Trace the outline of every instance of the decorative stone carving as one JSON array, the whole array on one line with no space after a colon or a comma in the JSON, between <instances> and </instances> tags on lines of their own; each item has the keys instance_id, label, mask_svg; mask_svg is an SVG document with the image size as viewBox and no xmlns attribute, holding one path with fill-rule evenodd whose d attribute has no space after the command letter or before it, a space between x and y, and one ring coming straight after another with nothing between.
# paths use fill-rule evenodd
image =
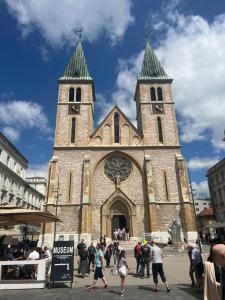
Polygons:
<instances>
[{"instance_id":1,"label":"decorative stone carving","mask_svg":"<svg viewBox=\"0 0 225 300\"><path fill-rule=\"evenodd\" d=\"M131 163L126 158L119 156L111 156L105 160L104 171L106 176L111 180L116 183L117 186L123 181L127 179L131 173L132 167Z\"/></svg>"}]
</instances>

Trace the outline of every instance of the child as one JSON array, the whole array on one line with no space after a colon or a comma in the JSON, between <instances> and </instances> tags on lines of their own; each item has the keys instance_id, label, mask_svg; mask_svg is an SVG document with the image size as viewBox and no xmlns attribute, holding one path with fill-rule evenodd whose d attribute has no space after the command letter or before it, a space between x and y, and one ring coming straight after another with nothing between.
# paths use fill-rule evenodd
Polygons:
<instances>
[{"instance_id":1,"label":"child","mask_svg":"<svg viewBox=\"0 0 225 300\"><path fill-rule=\"evenodd\" d=\"M129 271L129 268L126 262L125 257L125 251L123 250L122 249L119 255L118 272L121 279L121 296L124 296L124 290L125 282L126 272L127 274L126 267Z\"/></svg>"}]
</instances>

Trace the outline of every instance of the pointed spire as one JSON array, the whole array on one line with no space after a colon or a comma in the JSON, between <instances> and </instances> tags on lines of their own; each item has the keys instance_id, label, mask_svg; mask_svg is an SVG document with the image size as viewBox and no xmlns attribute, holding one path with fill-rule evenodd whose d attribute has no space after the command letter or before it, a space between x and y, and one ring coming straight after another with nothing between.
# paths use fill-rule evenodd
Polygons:
<instances>
[{"instance_id":1,"label":"pointed spire","mask_svg":"<svg viewBox=\"0 0 225 300\"><path fill-rule=\"evenodd\" d=\"M72 80L70 79L87 80L92 80L92 78L90 77L83 50L81 41L81 37L80 36L75 50L73 55L70 60L69 63L66 68L63 75L60 79L66 80L67 79Z\"/></svg>"},{"instance_id":2,"label":"pointed spire","mask_svg":"<svg viewBox=\"0 0 225 300\"><path fill-rule=\"evenodd\" d=\"M150 79L157 80L166 79L170 79L172 78L168 77L162 66L154 53L148 40L149 39L147 39L144 57L142 67L141 74L139 79L144 80L152 80Z\"/></svg>"}]
</instances>

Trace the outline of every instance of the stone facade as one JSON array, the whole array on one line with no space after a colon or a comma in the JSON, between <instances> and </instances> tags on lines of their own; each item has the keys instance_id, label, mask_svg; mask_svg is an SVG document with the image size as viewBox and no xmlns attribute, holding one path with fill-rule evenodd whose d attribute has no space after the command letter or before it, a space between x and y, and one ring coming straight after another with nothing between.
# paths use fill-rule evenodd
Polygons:
<instances>
[{"instance_id":1,"label":"stone facade","mask_svg":"<svg viewBox=\"0 0 225 300\"><path fill-rule=\"evenodd\" d=\"M0 132L0 206L9 205L31 209L40 210L42 207L45 199L45 195L41 193L33 187L27 183L25 178L28 161L24 157L6 137Z\"/></svg>"},{"instance_id":2,"label":"stone facade","mask_svg":"<svg viewBox=\"0 0 225 300\"><path fill-rule=\"evenodd\" d=\"M225 157L224 159L220 161L215 165L207 171L208 185L209 187L210 197L212 200L212 205L214 210L214 214L217 222L225 222Z\"/></svg>"},{"instance_id":3,"label":"stone facade","mask_svg":"<svg viewBox=\"0 0 225 300\"><path fill-rule=\"evenodd\" d=\"M185 160L181 155L174 104L171 88L172 80L150 81L144 81L138 80L135 95L137 114L137 129L116 105L94 132L93 128L94 96L93 82L89 80L69 80L59 80L59 91L53 159L49 163L49 179L47 195L47 210L54 213L58 205L58 216L63 222L58 224L56 230L56 238L63 235L65 239L73 239L77 242L82 236L87 240L98 240L101 235L111 238L113 229L121 224L129 228L132 237L143 239L145 233L150 233L156 239L162 242L167 242L169 235L168 230L171 223L174 219L181 223L182 236L190 240L196 237L196 232L193 205L190 196L188 179ZM128 162L131 166L131 171L124 181L122 175L126 166L112 165L109 171L116 176L113 181L105 172L106 160L114 157ZM81 87L81 102L69 102L69 93L71 88L75 90ZM162 89L163 101L152 101L150 94L150 88L157 90L158 86ZM54 225L48 224L45 229L45 243L52 243ZM75 132L70 131L74 129L72 123L73 117L75 121Z\"/></svg>"}]
</instances>

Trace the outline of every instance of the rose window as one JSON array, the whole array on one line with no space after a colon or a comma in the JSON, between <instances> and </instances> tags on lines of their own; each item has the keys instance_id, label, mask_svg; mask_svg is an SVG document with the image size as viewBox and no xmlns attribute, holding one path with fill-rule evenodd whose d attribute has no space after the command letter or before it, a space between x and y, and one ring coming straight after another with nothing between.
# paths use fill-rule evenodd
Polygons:
<instances>
[{"instance_id":1,"label":"rose window","mask_svg":"<svg viewBox=\"0 0 225 300\"><path fill-rule=\"evenodd\" d=\"M123 181L127 179L131 173L132 167L131 163L126 159L124 157L116 156L112 156L105 160L104 170L105 174L109 179L118 184Z\"/></svg>"}]
</instances>

